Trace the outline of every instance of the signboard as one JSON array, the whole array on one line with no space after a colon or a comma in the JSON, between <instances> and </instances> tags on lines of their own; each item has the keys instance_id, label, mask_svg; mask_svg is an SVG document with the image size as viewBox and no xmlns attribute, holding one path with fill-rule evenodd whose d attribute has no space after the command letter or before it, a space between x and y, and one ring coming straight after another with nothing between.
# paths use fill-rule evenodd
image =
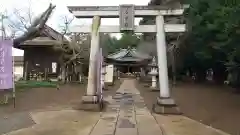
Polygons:
<instances>
[{"instance_id":1,"label":"signboard","mask_svg":"<svg viewBox=\"0 0 240 135\"><path fill-rule=\"evenodd\" d=\"M114 71L114 65L108 65L107 64L106 69L105 82L108 83L112 84L113 83Z\"/></svg>"},{"instance_id":2,"label":"signboard","mask_svg":"<svg viewBox=\"0 0 240 135\"><path fill-rule=\"evenodd\" d=\"M13 88L13 71L12 54L12 47L13 43L12 40L0 40L0 90L9 89Z\"/></svg>"},{"instance_id":3,"label":"signboard","mask_svg":"<svg viewBox=\"0 0 240 135\"><path fill-rule=\"evenodd\" d=\"M122 31L133 31L134 29L134 5L120 5L119 12L120 29Z\"/></svg>"},{"instance_id":4,"label":"signboard","mask_svg":"<svg viewBox=\"0 0 240 135\"><path fill-rule=\"evenodd\" d=\"M97 76L96 74L97 79L96 77L97 87L97 93L100 97L98 98L102 99L102 90L101 77L102 63L102 58L103 58L102 54L102 50L101 47L96 56L97 58L96 59L97 63L96 61L97 64L96 69L97 67L96 71L97 69Z\"/></svg>"}]
</instances>

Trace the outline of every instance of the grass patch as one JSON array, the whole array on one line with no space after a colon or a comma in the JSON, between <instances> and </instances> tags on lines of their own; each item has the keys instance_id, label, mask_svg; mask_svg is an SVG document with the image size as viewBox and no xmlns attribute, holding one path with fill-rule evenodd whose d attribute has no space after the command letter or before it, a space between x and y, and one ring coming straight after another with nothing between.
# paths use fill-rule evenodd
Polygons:
<instances>
[{"instance_id":1,"label":"grass patch","mask_svg":"<svg viewBox=\"0 0 240 135\"><path fill-rule=\"evenodd\" d=\"M54 82L42 81L18 81L16 82L15 83L15 88L18 89L22 89L37 88L56 88L58 84L58 82Z\"/></svg>"}]
</instances>

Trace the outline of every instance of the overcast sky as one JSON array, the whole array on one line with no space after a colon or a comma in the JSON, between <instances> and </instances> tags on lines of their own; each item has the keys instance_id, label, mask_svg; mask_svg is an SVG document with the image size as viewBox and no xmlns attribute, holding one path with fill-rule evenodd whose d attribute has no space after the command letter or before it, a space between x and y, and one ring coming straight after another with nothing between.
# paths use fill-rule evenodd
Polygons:
<instances>
[{"instance_id":1,"label":"overcast sky","mask_svg":"<svg viewBox=\"0 0 240 135\"><path fill-rule=\"evenodd\" d=\"M61 25L62 19L61 21L61 17L71 14L68 11L66 6L117 6L120 4L128 4L143 5L147 5L150 0L0 0L0 12L5 12L3 11L11 12L14 8L21 9L25 9L29 7L29 2L31 5L31 9L34 13L34 15L37 15L42 12L48 7L50 2L51 2L56 5L56 8L51 17L47 23L49 25L55 29L59 29L59 25ZM103 19L101 24L108 25L114 25L118 24L118 20L114 19ZM81 23L82 24L88 24L88 26L91 22L91 20L82 20L74 19L73 25ZM13 53L16 57L17 54L19 56L23 55L23 51L13 49ZM135 21L137 23L139 19Z\"/></svg>"}]
</instances>

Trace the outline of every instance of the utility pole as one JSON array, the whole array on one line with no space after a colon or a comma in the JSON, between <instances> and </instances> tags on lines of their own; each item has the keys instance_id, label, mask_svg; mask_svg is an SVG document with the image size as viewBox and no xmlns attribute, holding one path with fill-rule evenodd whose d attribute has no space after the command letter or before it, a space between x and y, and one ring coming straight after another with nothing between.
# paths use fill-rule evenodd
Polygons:
<instances>
[{"instance_id":1,"label":"utility pole","mask_svg":"<svg viewBox=\"0 0 240 135\"><path fill-rule=\"evenodd\" d=\"M2 40L4 40L4 23L3 25L4 19L3 21L4 15L2 13L1 18L1 26L2 36Z\"/></svg>"},{"instance_id":2,"label":"utility pole","mask_svg":"<svg viewBox=\"0 0 240 135\"><path fill-rule=\"evenodd\" d=\"M5 34L4 23L4 19L6 19L8 17L2 13L1 16L1 27L2 35L2 39L3 41L6 35Z\"/></svg>"}]
</instances>

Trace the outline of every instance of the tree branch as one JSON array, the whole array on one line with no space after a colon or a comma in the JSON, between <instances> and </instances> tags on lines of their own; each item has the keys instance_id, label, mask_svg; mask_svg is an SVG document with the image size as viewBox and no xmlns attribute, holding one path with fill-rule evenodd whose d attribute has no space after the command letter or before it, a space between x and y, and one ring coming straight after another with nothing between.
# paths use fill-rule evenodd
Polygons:
<instances>
[{"instance_id":1,"label":"tree branch","mask_svg":"<svg viewBox=\"0 0 240 135\"><path fill-rule=\"evenodd\" d=\"M33 21L33 24L28 27L26 32L24 32L24 34L19 37L18 36L15 40L14 38L14 45L15 47L19 45L22 41L23 42L27 40L30 40L37 36L38 36L39 32L40 33L44 26L51 14L53 10L57 6L52 6L52 4L50 4L47 10L41 14L41 16Z\"/></svg>"},{"instance_id":2,"label":"tree branch","mask_svg":"<svg viewBox=\"0 0 240 135\"><path fill-rule=\"evenodd\" d=\"M19 10L15 9L14 8L14 13L15 15L18 19L23 27L24 27L25 31L28 29L27 22L27 20L22 16L20 14Z\"/></svg>"}]
</instances>

